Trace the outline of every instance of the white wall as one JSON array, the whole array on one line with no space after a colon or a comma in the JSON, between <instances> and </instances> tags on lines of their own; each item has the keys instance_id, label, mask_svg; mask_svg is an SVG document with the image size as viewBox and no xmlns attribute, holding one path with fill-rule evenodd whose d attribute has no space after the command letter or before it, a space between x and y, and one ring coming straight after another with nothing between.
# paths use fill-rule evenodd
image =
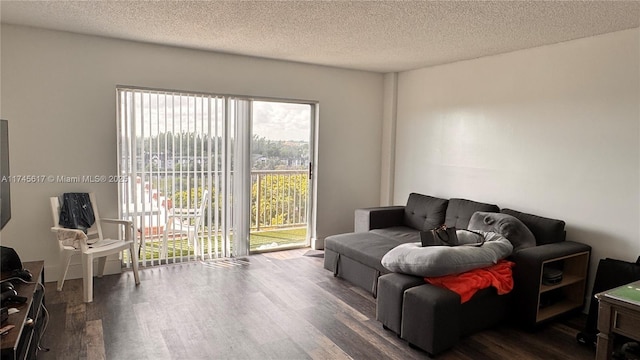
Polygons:
<instances>
[{"instance_id":1,"label":"white wall","mask_svg":"<svg viewBox=\"0 0 640 360\"><path fill-rule=\"evenodd\" d=\"M353 210L358 207L378 204L380 191L380 144L382 120L383 75L379 74L221 54L94 37L17 26L1 25L1 117L10 121L11 175L109 175L117 173L115 85L129 85L145 87L311 100L320 101L318 169L317 234L321 245L325 236L353 230ZM52 222L47 198L66 191L96 191L102 216L116 216L116 185L62 184L48 183L43 184L16 184L12 186L13 218L2 232L2 243L16 249L23 260L44 259L48 274L55 274L57 262L57 246L49 229Z\"/></svg>"},{"instance_id":2,"label":"white wall","mask_svg":"<svg viewBox=\"0 0 640 360\"><path fill-rule=\"evenodd\" d=\"M593 246L591 275L599 258L609 257L634 261L640 252L640 30L634 29L554 45L401 73L399 77L394 200L401 205L412 191L446 198L460 197L497 204L502 207L565 220L568 240L583 242Z\"/></svg>"}]
</instances>

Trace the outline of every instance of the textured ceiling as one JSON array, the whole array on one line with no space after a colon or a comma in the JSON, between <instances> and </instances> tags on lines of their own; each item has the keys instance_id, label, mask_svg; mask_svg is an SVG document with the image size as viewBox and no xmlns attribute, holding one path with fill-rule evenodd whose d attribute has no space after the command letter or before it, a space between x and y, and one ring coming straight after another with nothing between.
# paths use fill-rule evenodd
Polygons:
<instances>
[{"instance_id":1,"label":"textured ceiling","mask_svg":"<svg viewBox=\"0 0 640 360\"><path fill-rule=\"evenodd\" d=\"M399 71L469 59L606 33L640 26L640 1L364 1L199 1L1 1L0 16L3 23L23 25L160 44L355 69L383 72Z\"/></svg>"}]
</instances>

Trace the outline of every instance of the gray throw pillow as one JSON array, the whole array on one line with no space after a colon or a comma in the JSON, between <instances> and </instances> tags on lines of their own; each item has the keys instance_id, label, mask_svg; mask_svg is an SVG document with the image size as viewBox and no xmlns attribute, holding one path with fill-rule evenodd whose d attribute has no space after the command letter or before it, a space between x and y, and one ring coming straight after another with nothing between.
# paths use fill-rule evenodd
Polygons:
<instances>
[{"instance_id":1,"label":"gray throw pillow","mask_svg":"<svg viewBox=\"0 0 640 360\"><path fill-rule=\"evenodd\" d=\"M482 243L484 240L484 234L479 232L472 231L460 229L456 230L457 241L458 239L458 245L464 245L466 244L473 245Z\"/></svg>"},{"instance_id":2,"label":"gray throw pillow","mask_svg":"<svg viewBox=\"0 0 640 360\"><path fill-rule=\"evenodd\" d=\"M536 240L534 235L524 223L513 216L507 214L487 212L475 212L471 218L468 227L469 230L478 230L498 233L508 239L514 247L513 251L516 252L522 249L536 246Z\"/></svg>"}]
</instances>

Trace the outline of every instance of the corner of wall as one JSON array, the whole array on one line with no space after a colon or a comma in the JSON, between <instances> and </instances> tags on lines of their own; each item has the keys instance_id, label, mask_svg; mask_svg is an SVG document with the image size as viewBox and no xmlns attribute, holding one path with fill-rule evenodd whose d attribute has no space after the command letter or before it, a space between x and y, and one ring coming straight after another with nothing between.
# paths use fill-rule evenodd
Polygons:
<instances>
[{"instance_id":1,"label":"corner of wall","mask_svg":"<svg viewBox=\"0 0 640 360\"><path fill-rule=\"evenodd\" d=\"M380 206L392 205L394 201L393 197L394 189L395 162L396 129L397 111L398 72L384 74L383 107L381 149L381 171L380 194Z\"/></svg>"}]
</instances>

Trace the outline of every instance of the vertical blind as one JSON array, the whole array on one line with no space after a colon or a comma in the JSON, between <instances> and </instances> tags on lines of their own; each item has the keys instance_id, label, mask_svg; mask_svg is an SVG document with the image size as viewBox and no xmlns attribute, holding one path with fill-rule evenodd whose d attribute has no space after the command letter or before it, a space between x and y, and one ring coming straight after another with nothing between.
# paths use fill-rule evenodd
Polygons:
<instances>
[{"instance_id":1,"label":"vertical blind","mask_svg":"<svg viewBox=\"0 0 640 360\"><path fill-rule=\"evenodd\" d=\"M122 87L117 87L118 114L118 172L129 180L119 184L118 195L120 216L132 220L140 249L139 258L143 265L149 265L188 260L194 258L213 258L244 254L247 250L238 245L234 254L231 239L235 230L242 228L233 225L233 197L244 197L240 190L233 191L234 166L245 166L242 161L238 161L234 155L245 145L242 141L233 141L245 137L237 135L237 123L245 127L249 101L207 94L160 91ZM184 214L193 214L202 202L206 202L200 226L195 236L174 233L177 228L172 221L178 221L188 227L195 223ZM200 241L199 253L195 253L192 241ZM208 190L207 199L203 198L204 189ZM249 236L240 232L239 236Z\"/></svg>"}]
</instances>

